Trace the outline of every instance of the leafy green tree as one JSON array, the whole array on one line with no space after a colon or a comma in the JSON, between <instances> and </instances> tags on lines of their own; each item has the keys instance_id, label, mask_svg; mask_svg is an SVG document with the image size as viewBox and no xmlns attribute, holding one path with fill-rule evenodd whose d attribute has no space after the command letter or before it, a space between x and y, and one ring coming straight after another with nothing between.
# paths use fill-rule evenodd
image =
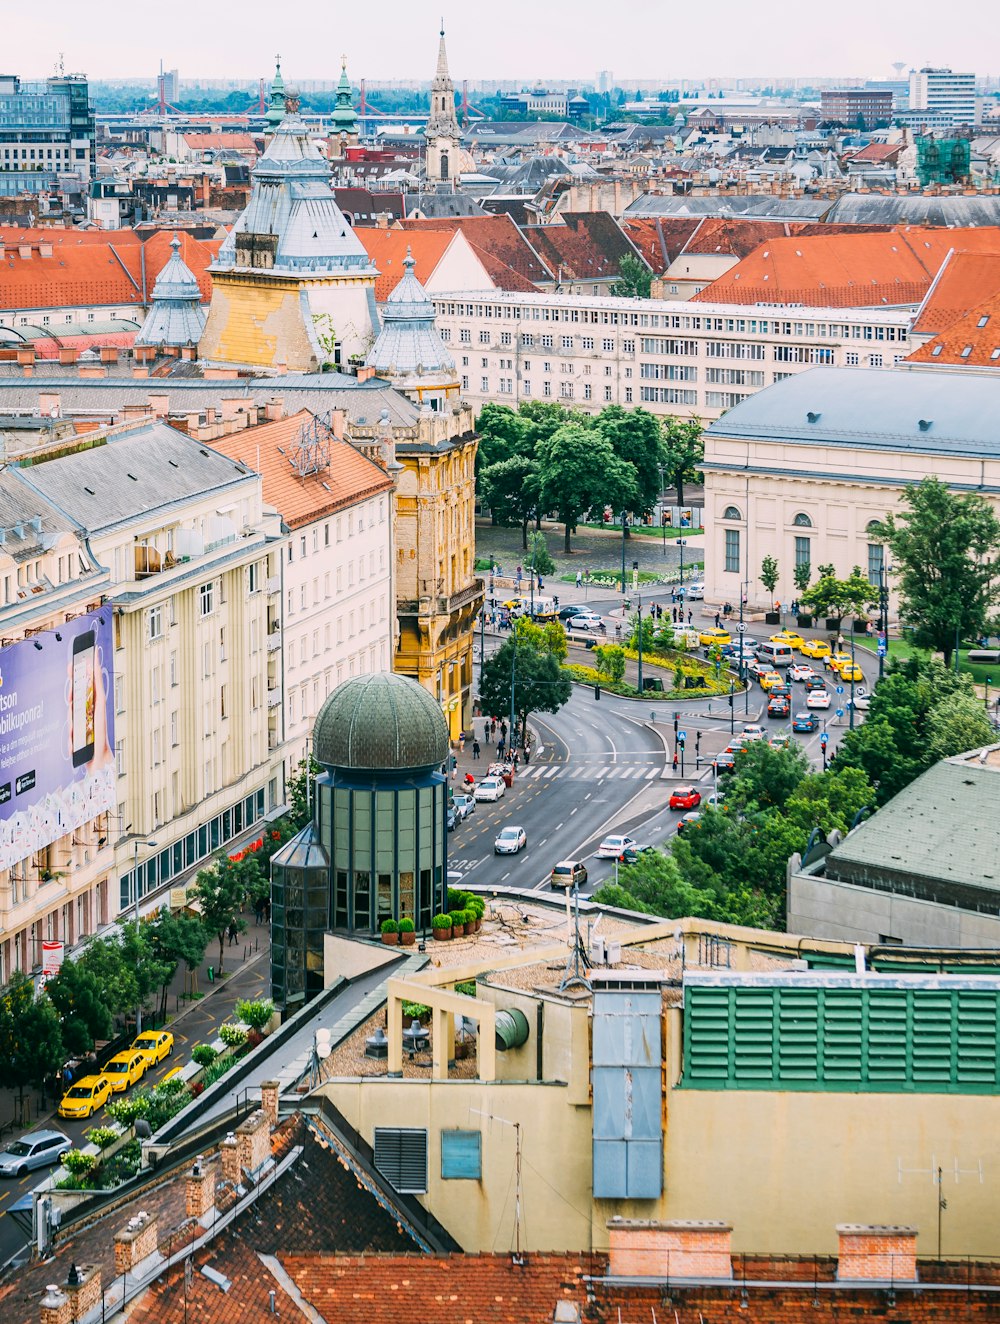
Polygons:
<instances>
[{"instance_id":1,"label":"leafy green tree","mask_svg":"<svg viewBox=\"0 0 1000 1324\"><path fill-rule=\"evenodd\" d=\"M515 626L515 633L518 638L529 642L536 648L553 656L561 663L566 659L568 649L565 629L560 621L548 621L544 623L536 623L523 616L517 619Z\"/></svg>"},{"instance_id":2,"label":"leafy green tree","mask_svg":"<svg viewBox=\"0 0 1000 1324\"><path fill-rule=\"evenodd\" d=\"M321 770L319 765L310 753L308 758L299 761L296 772L288 781L288 796L289 810L288 815L295 832L300 831L312 818L311 808L314 798L314 790L312 783Z\"/></svg>"},{"instance_id":3,"label":"leafy green tree","mask_svg":"<svg viewBox=\"0 0 1000 1324\"><path fill-rule=\"evenodd\" d=\"M479 437L476 468L478 478L489 466L521 454L530 454L525 421L518 412L506 405L487 403L480 412L476 424Z\"/></svg>"},{"instance_id":4,"label":"leafy green tree","mask_svg":"<svg viewBox=\"0 0 1000 1324\"><path fill-rule=\"evenodd\" d=\"M193 974L202 962L209 937L208 932L200 919L193 915L171 912L164 907L149 927L149 937L153 950L163 965L165 974L161 987L160 1015L166 1017L167 990L174 973L182 962L189 973Z\"/></svg>"},{"instance_id":5,"label":"leafy green tree","mask_svg":"<svg viewBox=\"0 0 1000 1324\"><path fill-rule=\"evenodd\" d=\"M684 482L696 482L700 476L700 468L704 458L703 425L699 418L684 419L668 416L661 421L664 447L663 464L665 480L668 486L673 486L676 490L678 505L684 506Z\"/></svg>"},{"instance_id":6,"label":"leafy green tree","mask_svg":"<svg viewBox=\"0 0 1000 1324\"><path fill-rule=\"evenodd\" d=\"M606 884L595 891L594 898L597 902L672 918L688 916L715 918L715 903L711 895L684 880L674 858L660 851L650 851L642 854L634 864L622 866L618 873L618 885Z\"/></svg>"},{"instance_id":7,"label":"leafy green tree","mask_svg":"<svg viewBox=\"0 0 1000 1324\"><path fill-rule=\"evenodd\" d=\"M246 862L234 862L223 856L215 860L208 868L200 870L196 876L194 894L201 906L204 926L209 933L217 937L219 944L219 973L224 971L225 939L230 926L234 924L241 933L247 926L240 913L248 895L247 870L240 867Z\"/></svg>"},{"instance_id":8,"label":"leafy green tree","mask_svg":"<svg viewBox=\"0 0 1000 1324\"><path fill-rule=\"evenodd\" d=\"M830 565L819 566L819 577L813 585L801 591L802 600L811 607L816 616L835 619L839 630L841 619L848 613L858 616L864 615L868 607L878 601L878 591L861 572L858 566L853 567L849 576L845 579L838 578Z\"/></svg>"},{"instance_id":9,"label":"leafy green tree","mask_svg":"<svg viewBox=\"0 0 1000 1324\"><path fill-rule=\"evenodd\" d=\"M796 565L793 571L793 582L800 595L805 592L808 587L812 572L810 563L806 562L801 564Z\"/></svg>"},{"instance_id":10,"label":"leafy green tree","mask_svg":"<svg viewBox=\"0 0 1000 1324\"><path fill-rule=\"evenodd\" d=\"M760 576L760 581L770 596L772 609L774 601L774 593L779 580L779 568L776 559L770 555L766 555L762 560Z\"/></svg>"},{"instance_id":11,"label":"leafy green tree","mask_svg":"<svg viewBox=\"0 0 1000 1324\"><path fill-rule=\"evenodd\" d=\"M164 982L168 982L172 971L168 962L164 962L154 950L151 938L151 923L143 921L137 924L133 921L124 922L120 920L118 926L118 935L125 963L135 970L137 989L137 1005L145 1010L151 998L158 993Z\"/></svg>"},{"instance_id":12,"label":"leafy green tree","mask_svg":"<svg viewBox=\"0 0 1000 1324\"><path fill-rule=\"evenodd\" d=\"M929 712L926 729L927 743L927 754L930 764L949 757L995 743L996 732L982 703L973 694L955 693L943 698L932 706Z\"/></svg>"},{"instance_id":13,"label":"leafy green tree","mask_svg":"<svg viewBox=\"0 0 1000 1324\"><path fill-rule=\"evenodd\" d=\"M668 652L676 646L674 624L665 612L663 617L658 621L654 636L654 646L656 651L663 652Z\"/></svg>"},{"instance_id":14,"label":"leafy green tree","mask_svg":"<svg viewBox=\"0 0 1000 1324\"><path fill-rule=\"evenodd\" d=\"M535 531L531 536L527 550L531 553L528 563L538 575L546 576L555 573L556 566L549 552L544 533Z\"/></svg>"},{"instance_id":15,"label":"leafy green tree","mask_svg":"<svg viewBox=\"0 0 1000 1324\"><path fill-rule=\"evenodd\" d=\"M631 254L626 254L619 260L619 274L612 291L615 297L628 297L648 299L650 297L652 273L643 261Z\"/></svg>"},{"instance_id":16,"label":"leafy green tree","mask_svg":"<svg viewBox=\"0 0 1000 1324\"><path fill-rule=\"evenodd\" d=\"M512 710L512 677L513 681L513 710L523 731L531 714L536 711L555 712L567 701L571 693L571 681L561 669L558 659L523 634L513 634L486 662L481 672L480 695L484 711L508 715Z\"/></svg>"},{"instance_id":17,"label":"leafy green tree","mask_svg":"<svg viewBox=\"0 0 1000 1324\"><path fill-rule=\"evenodd\" d=\"M36 997L32 980L21 972L15 972L0 998L0 1077L8 1087L16 1087L18 1094L18 1113L22 1124L26 1125L24 1091L29 1085L41 1089L60 1069L66 1057L58 1014L51 1001L45 994Z\"/></svg>"},{"instance_id":18,"label":"leafy green tree","mask_svg":"<svg viewBox=\"0 0 1000 1324\"><path fill-rule=\"evenodd\" d=\"M809 772L808 762L800 746L796 743L785 748L773 746L764 740L751 741L738 756L726 795L727 807L737 814L753 809L784 809L785 804Z\"/></svg>"},{"instance_id":19,"label":"leafy green tree","mask_svg":"<svg viewBox=\"0 0 1000 1324\"><path fill-rule=\"evenodd\" d=\"M565 552L571 553L571 535L580 517L591 508L601 509L608 502L617 509L628 508L634 504L636 490L634 467L615 456L610 441L597 429L571 423L560 427L538 443L536 451L540 489L540 509L556 511L565 528Z\"/></svg>"},{"instance_id":20,"label":"leafy green tree","mask_svg":"<svg viewBox=\"0 0 1000 1324\"><path fill-rule=\"evenodd\" d=\"M66 1053L75 1056L90 1053L96 1040L109 1040L113 1034L113 1021L97 978L77 961L69 960L63 963L57 975L47 981L45 991L61 1019L63 1040Z\"/></svg>"},{"instance_id":21,"label":"leafy green tree","mask_svg":"<svg viewBox=\"0 0 1000 1324\"><path fill-rule=\"evenodd\" d=\"M597 672L611 682L621 682L625 676L626 662L624 651L620 645L610 644L597 646L594 651Z\"/></svg>"},{"instance_id":22,"label":"leafy green tree","mask_svg":"<svg viewBox=\"0 0 1000 1324\"><path fill-rule=\"evenodd\" d=\"M653 652L656 632L656 621L648 614L642 617L641 624L642 646L644 652ZM638 612L631 614L629 618L627 641L627 648L637 650L639 645L640 628L639 624L640 620Z\"/></svg>"},{"instance_id":23,"label":"leafy green tree","mask_svg":"<svg viewBox=\"0 0 1000 1324\"><path fill-rule=\"evenodd\" d=\"M602 410L596 420L596 427L609 441L616 456L632 465L635 475L635 508L644 512L650 510L656 502L660 493L660 477L665 451L662 425L659 419L642 408L626 409L613 404Z\"/></svg>"},{"instance_id":24,"label":"leafy green tree","mask_svg":"<svg viewBox=\"0 0 1000 1324\"><path fill-rule=\"evenodd\" d=\"M489 507L493 524L521 527L523 551L528 552L528 525L536 511L538 500L538 476L534 460L526 454L517 454L491 464L483 470L477 481L477 489L483 502Z\"/></svg>"},{"instance_id":25,"label":"leafy green tree","mask_svg":"<svg viewBox=\"0 0 1000 1324\"><path fill-rule=\"evenodd\" d=\"M895 573L898 579L902 611L908 623L914 627L914 643L943 654L946 667L949 663L957 638L976 638L983 634L994 607L1000 602L1000 581L992 560L1000 547L1000 522L988 501L977 493L954 494L937 477L928 477L903 492L904 511L887 516L880 530L892 553Z\"/></svg>"},{"instance_id":26,"label":"leafy green tree","mask_svg":"<svg viewBox=\"0 0 1000 1324\"><path fill-rule=\"evenodd\" d=\"M101 989L104 1000L113 1016L121 1016L136 1007L140 1000L140 987L138 971L135 965L128 963L121 939L120 931L90 940L78 961L81 967L94 975Z\"/></svg>"}]
</instances>

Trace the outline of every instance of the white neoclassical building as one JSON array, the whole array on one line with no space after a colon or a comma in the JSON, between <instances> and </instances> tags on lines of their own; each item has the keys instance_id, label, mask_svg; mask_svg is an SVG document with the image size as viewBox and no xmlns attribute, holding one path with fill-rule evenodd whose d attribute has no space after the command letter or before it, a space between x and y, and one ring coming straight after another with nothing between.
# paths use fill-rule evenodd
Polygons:
<instances>
[{"instance_id":1,"label":"white neoclassical building","mask_svg":"<svg viewBox=\"0 0 1000 1324\"><path fill-rule=\"evenodd\" d=\"M777 559L780 577L774 597L788 603L796 594L793 573L797 564L832 564L840 576L856 565L877 585L885 551L871 527L900 506L904 488L934 474L955 491L980 493L1000 508L1000 442L995 423L1000 407L1000 375L976 375L963 371L903 369L813 368L753 395L710 426L705 432L705 597L710 603L737 602L742 589L751 608L764 608L770 600L760 581L761 562L768 554ZM895 619L896 605L890 576L890 620Z\"/></svg>"}]
</instances>

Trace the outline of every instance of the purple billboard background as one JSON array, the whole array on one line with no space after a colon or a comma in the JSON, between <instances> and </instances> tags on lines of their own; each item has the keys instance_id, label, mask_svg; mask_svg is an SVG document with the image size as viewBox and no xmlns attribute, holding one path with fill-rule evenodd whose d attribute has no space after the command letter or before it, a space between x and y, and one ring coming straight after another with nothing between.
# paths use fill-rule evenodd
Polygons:
<instances>
[{"instance_id":1,"label":"purple billboard background","mask_svg":"<svg viewBox=\"0 0 1000 1324\"><path fill-rule=\"evenodd\" d=\"M44 632L0 650L0 868L7 868L116 806L114 724L112 607L108 605L57 627Z\"/></svg>"}]
</instances>

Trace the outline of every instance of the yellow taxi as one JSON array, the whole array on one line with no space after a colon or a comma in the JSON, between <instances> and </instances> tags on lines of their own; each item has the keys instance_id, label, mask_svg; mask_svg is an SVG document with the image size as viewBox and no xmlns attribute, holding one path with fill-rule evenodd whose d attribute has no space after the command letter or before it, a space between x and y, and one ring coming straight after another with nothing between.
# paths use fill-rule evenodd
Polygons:
<instances>
[{"instance_id":1,"label":"yellow taxi","mask_svg":"<svg viewBox=\"0 0 1000 1324\"><path fill-rule=\"evenodd\" d=\"M840 677L845 682L861 683L864 679L864 675L859 665L849 662L840 668Z\"/></svg>"},{"instance_id":2,"label":"yellow taxi","mask_svg":"<svg viewBox=\"0 0 1000 1324\"><path fill-rule=\"evenodd\" d=\"M804 638L796 632L787 631L783 631L769 638L771 643L786 644L794 650L801 650L805 642Z\"/></svg>"},{"instance_id":3,"label":"yellow taxi","mask_svg":"<svg viewBox=\"0 0 1000 1324\"><path fill-rule=\"evenodd\" d=\"M111 1094L111 1083L102 1076L89 1075L72 1084L63 1096L58 1107L58 1115L65 1118L89 1118L96 1111L104 1106Z\"/></svg>"},{"instance_id":4,"label":"yellow taxi","mask_svg":"<svg viewBox=\"0 0 1000 1324\"><path fill-rule=\"evenodd\" d=\"M170 1032L153 1030L144 1032L135 1039L130 1047L132 1051L141 1052L149 1067L157 1064L173 1052L174 1041L173 1036Z\"/></svg>"},{"instance_id":5,"label":"yellow taxi","mask_svg":"<svg viewBox=\"0 0 1000 1324\"><path fill-rule=\"evenodd\" d=\"M768 691L780 685L784 684L785 678L777 671L769 671L760 676L760 685L763 690Z\"/></svg>"},{"instance_id":6,"label":"yellow taxi","mask_svg":"<svg viewBox=\"0 0 1000 1324\"><path fill-rule=\"evenodd\" d=\"M800 648L801 655L815 659L822 659L831 656L831 649L829 643L816 639L804 641Z\"/></svg>"},{"instance_id":7,"label":"yellow taxi","mask_svg":"<svg viewBox=\"0 0 1000 1324\"><path fill-rule=\"evenodd\" d=\"M718 645L721 646L731 643L731 635L729 631L722 629L707 629L699 632L698 639L700 644L706 646Z\"/></svg>"},{"instance_id":8,"label":"yellow taxi","mask_svg":"<svg viewBox=\"0 0 1000 1324\"><path fill-rule=\"evenodd\" d=\"M130 1049L111 1058L103 1067L102 1076L109 1082L112 1093L123 1092L131 1085L142 1079L149 1065L143 1053Z\"/></svg>"},{"instance_id":9,"label":"yellow taxi","mask_svg":"<svg viewBox=\"0 0 1000 1324\"><path fill-rule=\"evenodd\" d=\"M844 667L852 664L852 658L850 654L842 653L832 654L824 660L825 667L839 675Z\"/></svg>"}]
</instances>

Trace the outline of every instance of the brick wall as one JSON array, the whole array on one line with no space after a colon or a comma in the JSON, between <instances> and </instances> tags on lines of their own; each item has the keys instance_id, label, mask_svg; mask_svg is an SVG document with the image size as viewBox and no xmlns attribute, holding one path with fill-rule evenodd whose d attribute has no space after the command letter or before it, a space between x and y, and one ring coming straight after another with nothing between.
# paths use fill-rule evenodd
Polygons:
<instances>
[{"instance_id":1,"label":"brick wall","mask_svg":"<svg viewBox=\"0 0 1000 1324\"><path fill-rule=\"evenodd\" d=\"M240 1185L239 1151L235 1135L229 1134L223 1141L220 1146L223 1180L233 1185Z\"/></svg>"},{"instance_id":2,"label":"brick wall","mask_svg":"<svg viewBox=\"0 0 1000 1324\"><path fill-rule=\"evenodd\" d=\"M262 1108L268 1118L270 1127L274 1128L278 1121L278 1105L280 1082L276 1080L268 1080L261 1083Z\"/></svg>"},{"instance_id":3,"label":"brick wall","mask_svg":"<svg viewBox=\"0 0 1000 1324\"><path fill-rule=\"evenodd\" d=\"M614 1277L677 1277L730 1279L732 1275L731 1227L726 1223L705 1221L678 1221L662 1222L614 1219L608 1223L610 1251L609 1274Z\"/></svg>"},{"instance_id":4,"label":"brick wall","mask_svg":"<svg viewBox=\"0 0 1000 1324\"><path fill-rule=\"evenodd\" d=\"M207 1167L204 1159L199 1159L195 1169L186 1176L185 1199L186 1213L187 1217L197 1219L213 1207L215 1200L215 1171Z\"/></svg>"},{"instance_id":5,"label":"brick wall","mask_svg":"<svg viewBox=\"0 0 1000 1324\"><path fill-rule=\"evenodd\" d=\"M916 1228L906 1226L841 1224L837 1226L838 1240L838 1280L853 1280L910 1281L916 1279Z\"/></svg>"},{"instance_id":6,"label":"brick wall","mask_svg":"<svg viewBox=\"0 0 1000 1324\"><path fill-rule=\"evenodd\" d=\"M40 1311L40 1324L71 1324L71 1305L68 1297L55 1285L51 1285L46 1288L46 1293L41 1302Z\"/></svg>"},{"instance_id":7,"label":"brick wall","mask_svg":"<svg viewBox=\"0 0 1000 1324\"><path fill-rule=\"evenodd\" d=\"M78 1321L100 1305L102 1280L100 1270L95 1266L76 1266L79 1281L75 1284L67 1282L64 1289L69 1300L71 1320Z\"/></svg>"},{"instance_id":8,"label":"brick wall","mask_svg":"<svg viewBox=\"0 0 1000 1324\"><path fill-rule=\"evenodd\" d=\"M114 1239L115 1267L117 1274L123 1274L128 1272L157 1250L157 1221L146 1214L140 1212L128 1225L125 1230L116 1234Z\"/></svg>"},{"instance_id":9,"label":"brick wall","mask_svg":"<svg viewBox=\"0 0 1000 1324\"><path fill-rule=\"evenodd\" d=\"M268 1116L263 1109L259 1109L242 1123L237 1129L236 1134L239 1164L241 1171L254 1172L264 1164L270 1156L270 1128Z\"/></svg>"}]
</instances>

